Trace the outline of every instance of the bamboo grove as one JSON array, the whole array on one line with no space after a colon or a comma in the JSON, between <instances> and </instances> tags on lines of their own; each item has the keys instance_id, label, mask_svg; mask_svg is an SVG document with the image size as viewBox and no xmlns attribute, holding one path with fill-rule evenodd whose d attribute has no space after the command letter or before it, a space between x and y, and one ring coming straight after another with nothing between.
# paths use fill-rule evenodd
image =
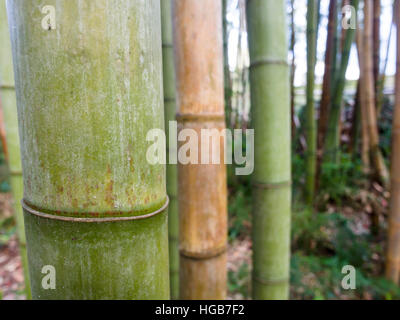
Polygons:
<instances>
[{"instance_id":1,"label":"bamboo grove","mask_svg":"<svg viewBox=\"0 0 400 320\"><path fill-rule=\"evenodd\" d=\"M15 221L11 222L19 245L25 299L220 300L242 297L263 300L343 297L340 284L327 281L335 289L305 289L306 265L320 284L334 273L336 282L345 263L375 279L381 294L400 298L400 0L98 0L94 1L54 0L0 0L0 164L8 168L4 179L0 174L0 190L5 180L10 185ZM360 289L349 298L370 297ZM5 224L0 213L0 235ZM0 258L3 244L0 236Z\"/></svg>"}]
</instances>

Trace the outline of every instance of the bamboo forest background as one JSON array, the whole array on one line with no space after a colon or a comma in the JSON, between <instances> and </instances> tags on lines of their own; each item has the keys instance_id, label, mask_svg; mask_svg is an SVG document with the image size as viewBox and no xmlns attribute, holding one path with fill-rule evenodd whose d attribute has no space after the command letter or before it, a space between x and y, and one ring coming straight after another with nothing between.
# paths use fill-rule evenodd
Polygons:
<instances>
[{"instance_id":1,"label":"bamboo forest background","mask_svg":"<svg viewBox=\"0 0 400 320\"><path fill-rule=\"evenodd\" d=\"M400 299L400 287L395 284L398 279L400 265L395 267L397 275L391 276L389 260L399 261L400 257L392 257L389 249L391 240L388 236L391 197L389 172L396 155L392 148L394 137L392 133L395 101L395 93L397 31L395 22L398 2L391 0L286 0L287 30L289 49L287 57L290 65L292 146L292 202L290 288L290 299ZM223 11L225 100L226 127L244 129L253 127L251 98L249 41L246 13L246 0L223 0ZM252 218L252 185L250 176L238 176L234 174L235 164L228 167L228 299L250 299L252 295ZM24 280L16 235L17 229L13 214L9 171L6 159L7 147L2 139L0 158L0 299L25 299ZM341 7L351 4L359 9L357 29L344 29L341 24L342 16ZM355 266L357 274L357 289L345 290L342 286L342 268L347 265Z\"/></svg>"}]
</instances>

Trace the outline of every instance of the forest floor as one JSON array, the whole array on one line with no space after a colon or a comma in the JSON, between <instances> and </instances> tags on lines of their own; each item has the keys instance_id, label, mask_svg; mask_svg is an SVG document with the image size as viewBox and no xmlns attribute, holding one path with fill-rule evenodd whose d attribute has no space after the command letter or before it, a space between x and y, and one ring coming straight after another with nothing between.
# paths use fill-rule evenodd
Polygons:
<instances>
[{"instance_id":1,"label":"forest floor","mask_svg":"<svg viewBox=\"0 0 400 320\"><path fill-rule=\"evenodd\" d=\"M291 297L291 299L367 299L400 299L400 289L387 282L383 277L386 227L389 194L376 184L368 188L362 185L353 188L340 190L338 182L334 182L335 191L327 187L318 195L316 212L310 212L299 206L294 205L292 219ZM250 235L251 225L251 200L249 184L241 182L239 186L230 189L229 206L229 222L228 275L228 298L233 300L250 299L251 293L251 253L252 247ZM7 193L0 193L0 299L10 300L24 299L24 282L14 220L12 216L11 195ZM341 269L346 265L355 266L357 289L348 291L342 288L341 283L344 276ZM371 232L375 223L378 227L376 231ZM293 197L296 201L296 192Z\"/></svg>"},{"instance_id":2,"label":"forest floor","mask_svg":"<svg viewBox=\"0 0 400 320\"><path fill-rule=\"evenodd\" d=\"M1 228L0 233L0 299L7 300L21 300L25 299L24 290L24 279L20 255L19 254L18 242L15 234L16 230L12 216L12 198L10 193L0 193L0 210L1 214L0 225Z\"/></svg>"}]
</instances>

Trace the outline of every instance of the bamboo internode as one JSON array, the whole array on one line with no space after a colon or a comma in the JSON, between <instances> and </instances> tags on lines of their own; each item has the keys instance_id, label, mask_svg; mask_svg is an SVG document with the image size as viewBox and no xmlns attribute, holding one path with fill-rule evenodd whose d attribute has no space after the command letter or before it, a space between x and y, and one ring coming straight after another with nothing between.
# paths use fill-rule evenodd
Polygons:
<instances>
[{"instance_id":1,"label":"bamboo internode","mask_svg":"<svg viewBox=\"0 0 400 320\"><path fill-rule=\"evenodd\" d=\"M42 1L7 1L15 67L24 183L25 220L33 298L38 299L167 299L169 295L167 217L165 210L167 199L165 181L165 165L150 165L146 158L146 133L153 128L164 128L162 85L162 66L160 10L159 0L140 1L136 0L113 2L106 0L87 1L65 0L57 1L54 6L42 7ZM43 283L43 272L54 269L54 283L50 290ZM45 12L52 13L49 22ZM42 28L48 22L50 28Z\"/></svg>"},{"instance_id":2,"label":"bamboo internode","mask_svg":"<svg viewBox=\"0 0 400 320\"><path fill-rule=\"evenodd\" d=\"M221 159L220 164L205 165L191 164L178 166L179 184L180 244L181 261L180 266L180 296L184 299L224 299L226 295L226 257L227 235L227 203L226 168L223 160L224 152L222 142L220 155ZM223 51L222 38L222 5L220 0L206 0L202 1L192 0L174 0L174 26L175 60L177 80L178 116L178 132L182 132L186 129L194 130L200 138L200 129L215 128L220 132L225 128L224 117Z\"/></svg>"},{"instance_id":3,"label":"bamboo internode","mask_svg":"<svg viewBox=\"0 0 400 320\"><path fill-rule=\"evenodd\" d=\"M286 62L287 52L286 34L285 19L285 0L252 0L247 3L247 16L249 39L250 58L252 66L250 74L252 113L253 126L255 130L253 189L252 231L253 249L253 261L252 290L254 299L287 299L289 291L290 231L291 199L291 180L290 147L291 143L290 122L290 103L289 68Z\"/></svg>"}]
</instances>

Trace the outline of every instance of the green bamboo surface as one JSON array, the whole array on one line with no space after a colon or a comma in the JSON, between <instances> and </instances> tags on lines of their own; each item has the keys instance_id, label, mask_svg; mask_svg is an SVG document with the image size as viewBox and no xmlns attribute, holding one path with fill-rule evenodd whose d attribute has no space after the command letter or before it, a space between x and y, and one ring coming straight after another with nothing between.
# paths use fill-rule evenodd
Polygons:
<instances>
[{"instance_id":1,"label":"green bamboo surface","mask_svg":"<svg viewBox=\"0 0 400 320\"><path fill-rule=\"evenodd\" d=\"M250 78L251 88L252 118L255 134L255 168L253 176L253 274L253 283L252 287L254 299L287 299L289 292L291 191L290 183L291 177L290 146L291 142L290 123L290 98L289 67L287 63L286 22L286 9L284 0L253 0L247 2L247 17L251 66Z\"/></svg>"},{"instance_id":2,"label":"green bamboo surface","mask_svg":"<svg viewBox=\"0 0 400 320\"><path fill-rule=\"evenodd\" d=\"M169 138L169 121L175 121L176 107L175 78L173 45L172 24L172 0L161 0L162 41L163 45L163 67L164 99L165 121L166 134ZM167 164L167 192L170 199L170 203L168 212L169 216L169 239L170 275L171 299L179 299L179 222L178 211L177 188L177 166L174 164ZM167 160L171 153L177 154L176 146L170 145L168 137L167 140Z\"/></svg>"},{"instance_id":3,"label":"green bamboo surface","mask_svg":"<svg viewBox=\"0 0 400 320\"><path fill-rule=\"evenodd\" d=\"M21 142L22 163L24 174L24 199L28 206L48 215L48 217L34 215L25 209L25 222L33 299L169 299L168 254L168 221L165 211L148 219L120 221L120 217L131 218L149 214L161 208L166 202L165 165L151 165L146 158L146 152L152 142L146 141L146 133L153 128L164 129L160 8L159 0L140 1L136 0L121 1L113 0L80 1L76 0L48 0L45 4L40 0L13 0L7 1L13 51ZM42 282L45 276L42 272L45 265L54 266L56 273L56 289L45 289ZM55 11L54 20L47 28L47 16L53 7ZM82 222L81 218L97 219L92 223Z\"/></svg>"}]
</instances>

